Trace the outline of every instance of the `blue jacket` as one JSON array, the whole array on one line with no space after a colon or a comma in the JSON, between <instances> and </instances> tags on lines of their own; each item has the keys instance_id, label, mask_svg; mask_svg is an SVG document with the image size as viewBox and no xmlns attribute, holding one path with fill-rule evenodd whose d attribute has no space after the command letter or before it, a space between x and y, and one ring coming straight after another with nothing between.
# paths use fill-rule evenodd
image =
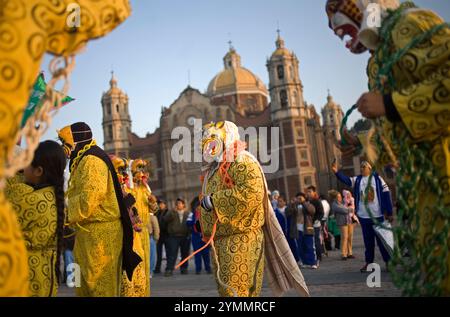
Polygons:
<instances>
[{"instance_id":1,"label":"blue jacket","mask_svg":"<svg viewBox=\"0 0 450 317\"><path fill-rule=\"evenodd\" d=\"M392 216L392 204L391 195L389 189L387 185L376 172L373 175L375 180L376 188L377 199L380 204L382 214L386 213L388 216ZM352 187L355 200L355 207L356 213L357 215L359 210L360 192L360 188L361 180L363 176L361 175L351 178L345 175L339 170L335 175L341 182L350 187Z\"/></svg>"},{"instance_id":2,"label":"blue jacket","mask_svg":"<svg viewBox=\"0 0 450 317\"><path fill-rule=\"evenodd\" d=\"M186 221L186 224L191 230L193 238L195 236L197 236L201 238L202 236L198 222L199 220L199 212L196 212L195 208L194 210L192 210L188 217Z\"/></svg>"},{"instance_id":3,"label":"blue jacket","mask_svg":"<svg viewBox=\"0 0 450 317\"><path fill-rule=\"evenodd\" d=\"M289 238L290 236L290 227L291 217L286 217L280 212L278 208L276 208L274 209L276 217L284 233L286 238ZM286 209L287 211L287 206Z\"/></svg>"}]
</instances>

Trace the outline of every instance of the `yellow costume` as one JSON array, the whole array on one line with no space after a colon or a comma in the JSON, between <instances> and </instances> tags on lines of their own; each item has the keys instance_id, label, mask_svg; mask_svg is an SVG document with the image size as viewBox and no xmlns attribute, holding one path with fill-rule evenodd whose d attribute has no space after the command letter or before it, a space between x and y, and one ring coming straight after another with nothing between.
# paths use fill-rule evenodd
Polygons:
<instances>
[{"instance_id":1,"label":"yellow costume","mask_svg":"<svg viewBox=\"0 0 450 317\"><path fill-rule=\"evenodd\" d=\"M0 196L0 205L3 206L0 210L0 261L1 265L0 284L0 297L29 296L29 278L28 255L20 226L18 225L16 215L2 194Z\"/></svg>"},{"instance_id":2,"label":"yellow costume","mask_svg":"<svg viewBox=\"0 0 450 317\"><path fill-rule=\"evenodd\" d=\"M57 1L33 0L22 1L12 0L6 0L1 3L1 19L0 32L3 36L0 47L0 81L2 85L0 92L0 171L0 180L3 180L4 174L5 157L12 152L24 110L33 84L39 72L43 56L47 52L57 55L69 56L74 54L87 42L91 39L103 36L115 28L130 15L130 9L128 1L105 0L106 1L70 0ZM24 246L20 233L16 232L17 225L9 207L5 200L3 191L0 191L0 216L4 225L0 231L0 253L4 259L0 259L4 266L0 280L0 296L24 296L28 287L28 280L22 277L28 271ZM67 26L68 14L66 10L69 4L79 4L82 22L76 32Z\"/></svg>"},{"instance_id":3,"label":"yellow costume","mask_svg":"<svg viewBox=\"0 0 450 317\"><path fill-rule=\"evenodd\" d=\"M414 224L419 228L414 247L420 260L423 272L429 272L435 270L441 271L443 267L432 267L426 263L427 255L424 251L431 245L440 244L441 251L434 251L434 257L447 258L447 271L442 282L443 294L450 295L450 232L441 242L429 240L433 230L442 230L443 221L449 222L450 198L450 100L449 96L450 88L450 28L446 28L437 33L429 39L425 43L412 48L408 52L393 68L394 86L385 85L384 94L390 93L396 109L401 118L400 122L392 123L387 120L383 123L383 133L396 156L401 155L400 160L406 161L410 160L414 161L411 171L426 168L420 158L402 148L398 143L403 141L406 148L410 148L415 144L426 142L429 148L422 153L426 161L431 160L432 165L438 185L443 192L444 200L443 202L447 209L447 215L441 214L435 209L438 199L435 191L424 181L418 181L413 190L407 190L399 208L406 208L405 203L410 208L415 208L420 216L420 223ZM392 30L392 45L390 49L397 51L403 48L417 36L445 22L430 11L421 10L404 13ZM371 90L376 88L375 84L378 65L374 56L370 60L368 70ZM406 173L398 183L406 183L412 179ZM425 277L425 281L433 283L435 278L434 273ZM380 160L381 164L389 162L389 158L386 154ZM408 167L403 165L400 169Z\"/></svg>"},{"instance_id":4,"label":"yellow costume","mask_svg":"<svg viewBox=\"0 0 450 317\"><path fill-rule=\"evenodd\" d=\"M135 197L136 201L135 205L137 209L139 217L142 222L142 230L137 234L141 237L141 242L144 254L143 260L144 264L146 280L146 287L145 296L150 296L151 291L150 288L150 239L148 229L148 224L150 220L150 211L156 210L155 205L150 208L149 199L152 197L151 192L147 184L146 185L147 178L144 170L147 164L146 162L140 159L131 161L131 170L133 177L134 186L126 191L130 192Z\"/></svg>"},{"instance_id":5,"label":"yellow costume","mask_svg":"<svg viewBox=\"0 0 450 317\"><path fill-rule=\"evenodd\" d=\"M382 28L370 28L362 22L359 39L364 46L373 50L368 66L369 86L371 91L382 93L387 117L378 120L377 124L380 137L370 138L359 136L366 153L377 164L378 170L389 164L398 167L397 183L399 214L399 226L396 230L398 242L410 252L412 258L402 259L401 249L397 248L392 261L394 265L402 266L400 276L394 268L392 272L395 281L407 295L450 295L450 289L450 150L450 26L432 11L417 8L410 1L399 5L398 1L390 1L391 10L382 12ZM343 12L344 5L357 0L328 0L327 11L331 22L337 12L352 16L352 12ZM354 21L358 19L353 11ZM338 34L338 28L333 30Z\"/></svg>"},{"instance_id":6,"label":"yellow costume","mask_svg":"<svg viewBox=\"0 0 450 317\"><path fill-rule=\"evenodd\" d=\"M36 190L32 187L23 183L16 183L6 188L6 195L17 215L20 226L22 230L26 245L28 256L30 288L30 295L42 297L56 296L58 284L55 269L57 250L57 241L56 230L57 212L54 189L51 186Z\"/></svg>"},{"instance_id":7,"label":"yellow costume","mask_svg":"<svg viewBox=\"0 0 450 317\"><path fill-rule=\"evenodd\" d=\"M218 289L220 296L259 296L263 280L264 267L267 265L269 284L274 290L275 295L280 295L291 288L295 288L303 295L309 295L300 271L290 251L286 240L270 206L267 193L267 186L263 172L257 160L249 153L245 151L243 143L239 141L238 128L232 123L227 121L207 125L202 142L204 157L209 163L205 172L202 191L202 206L200 220L203 234L212 246L215 261L213 261Z\"/></svg>"},{"instance_id":8,"label":"yellow costume","mask_svg":"<svg viewBox=\"0 0 450 317\"><path fill-rule=\"evenodd\" d=\"M97 157L91 155L82 158L77 167L72 171L67 194L68 200L68 221L76 230L74 253L75 263L80 264L81 274L81 287L76 289L77 296L87 296L91 297L102 296L120 296L120 283L122 275L122 244L123 234L119 208L110 171L104 162Z\"/></svg>"},{"instance_id":9,"label":"yellow costume","mask_svg":"<svg viewBox=\"0 0 450 317\"><path fill-rule=\"evenodd\" d=\"M145 297L148 288L146 282L145 265L142 261L135 269L133 274L131 282L124 271L122 274L122 282L120 296L123 297ZM122 188L126 194L130 192L125 185L126 182L129 176L126 174L127 160L114 156L112 159L113 164L118 176L119 182ZM141 230L142 224L137 224L138 228L133 231L133 249L143 260L145 255L144 250L142 246L141 238L139 234L136 230Z\"/></svg>"},{"instance_id":10,"label":"yellow costume","mask_svg":"<svg viewBox=\"0 0 450 317\"><path fill-rule=\"evenodd\" d=\"M213 204L215 208L215 214L202 211L201 218L202 229L205 236L211 236L214 223L218 219L220 224L217 228L215 243L220 270L219 274L221 281L231 287L225 287L219 283L219 296L233 296L232 288L236 291L238 296L258 296L261 290L264 268L264 252L263 241L264 237L262 229L264 222L264 209L263 205L264 193L264 185L259 168L255 163L244 155L232 164L228 172L231 178L240 181L232 188L227 188L223 183L218 171L208 178L205 192L206 196L213 193ZM213 261L214 267L217 272L217 261Z\"/></svg>"}]
</instances>

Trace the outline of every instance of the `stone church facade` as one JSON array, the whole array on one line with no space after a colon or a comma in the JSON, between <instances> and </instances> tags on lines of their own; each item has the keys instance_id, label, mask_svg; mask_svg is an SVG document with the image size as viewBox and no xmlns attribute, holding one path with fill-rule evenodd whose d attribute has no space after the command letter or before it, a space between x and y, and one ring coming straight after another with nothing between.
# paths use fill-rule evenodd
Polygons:
<instances>
[{"instance_id":1,"label":"stone church facade","mask_svg":"<svg viewBox=\"0 0 450 317\"><path fill-rule=\"evenodd\" d=\"M177 197L184 197L189 201L199 194L201 189L200 176L201 162L177 162L172 159L171 153L179 140L171 137L175 128L184 127L194 134L194 119L201 119L203 124L213 121L228 120L245 129L266 128L268 132L268 137L258 135L258 139L248 138L244 139L249 145L262 144L266 145L272 158L278 158L278 169L265 174L270 190L278 190L291 199L298 191L305 191L307 186L315 185L320 192L327 193L328 189L337 187L336 178L330 169L330 162L335 158L341 160L340 154L333 142L333 136L339 137L339 126L343 116L342 108L335 103L329 94L320 115L313 105L307 104L303 97L303 88L299 72L299 61L295 54L286 48L283 38L277 37L275 50L266 64L269 75L269 83L268 87L251 71L242 66L240 56L232 46L223 59L225 68L212 79L205 93L188 86L170 106L162 108L159 127L152 133L142 138L131 131L131 120L128 110L128 97L117 85L117 79L113 76L110 82L110 89L102 95L104 148L109 153L132 158L142 157L152 163L153 174L149 184L156 195L163 197L173 204ZM279 136L276 143L272 141L270 135L271 128L278 128ZM191 150L193 156L195 145L192 137Z\"/></svg>"}]
</instances>

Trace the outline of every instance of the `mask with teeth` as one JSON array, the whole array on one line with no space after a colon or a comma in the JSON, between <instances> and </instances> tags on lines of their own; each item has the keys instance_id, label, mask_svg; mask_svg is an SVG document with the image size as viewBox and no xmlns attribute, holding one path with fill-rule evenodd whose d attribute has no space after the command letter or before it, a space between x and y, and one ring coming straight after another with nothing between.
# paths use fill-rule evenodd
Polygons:
<instances>
[{"instance_id":1,"label":"mask with teeth","mask_svg":"<svg viewBox=\"0 0 450 317\"><path fill-rule=\"evenodd\" d=\"M344 40L348 37L345 45L353 54L360 54L364 52L368 49L375 50L378 44L378 27L381 25L373 26L366 22L375 14L379 14L379 22L385 17L388 9L396 9L399 5L398 0L327 0L326 9L329 21L329 26L335 33L339 37ZM376 4L376 10L373 10L374 6L370 4Z\"/></svg>"}]
</instances>

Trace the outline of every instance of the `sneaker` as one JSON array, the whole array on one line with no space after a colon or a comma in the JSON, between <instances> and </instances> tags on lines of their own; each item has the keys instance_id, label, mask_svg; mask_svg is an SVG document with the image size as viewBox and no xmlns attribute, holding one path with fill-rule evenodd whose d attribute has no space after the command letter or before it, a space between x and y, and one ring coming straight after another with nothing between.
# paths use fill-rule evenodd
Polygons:
<instances>
[{"instance_id":1,"label":"sneaker","mask_svg":"<svg viewBox=\"0 0 450 317\"><path fill-rule=\"evenodd\" d=\"M164 275L166 277L172 276L173 274L173 272L171 271L166 271Z\"/></svg>"},{"instance_id":2,"label":"sneaker","mask_svg":"<svg viewBox=\"0 0 450 317\"><path fill-rule=\"evenodd\" d=\"M355 256L351 255L347 256L348 259L355 259Z\"/></svg>"},{"instance_id":3,"label":"sneaker","mask_svg":"<svg viewBox=\"0 0 450 317\"><path fill-rule=\"evenodd\" d=\"M311 265L311 269L318 269L318 265Z\"/></svg>"}]
</instances>

